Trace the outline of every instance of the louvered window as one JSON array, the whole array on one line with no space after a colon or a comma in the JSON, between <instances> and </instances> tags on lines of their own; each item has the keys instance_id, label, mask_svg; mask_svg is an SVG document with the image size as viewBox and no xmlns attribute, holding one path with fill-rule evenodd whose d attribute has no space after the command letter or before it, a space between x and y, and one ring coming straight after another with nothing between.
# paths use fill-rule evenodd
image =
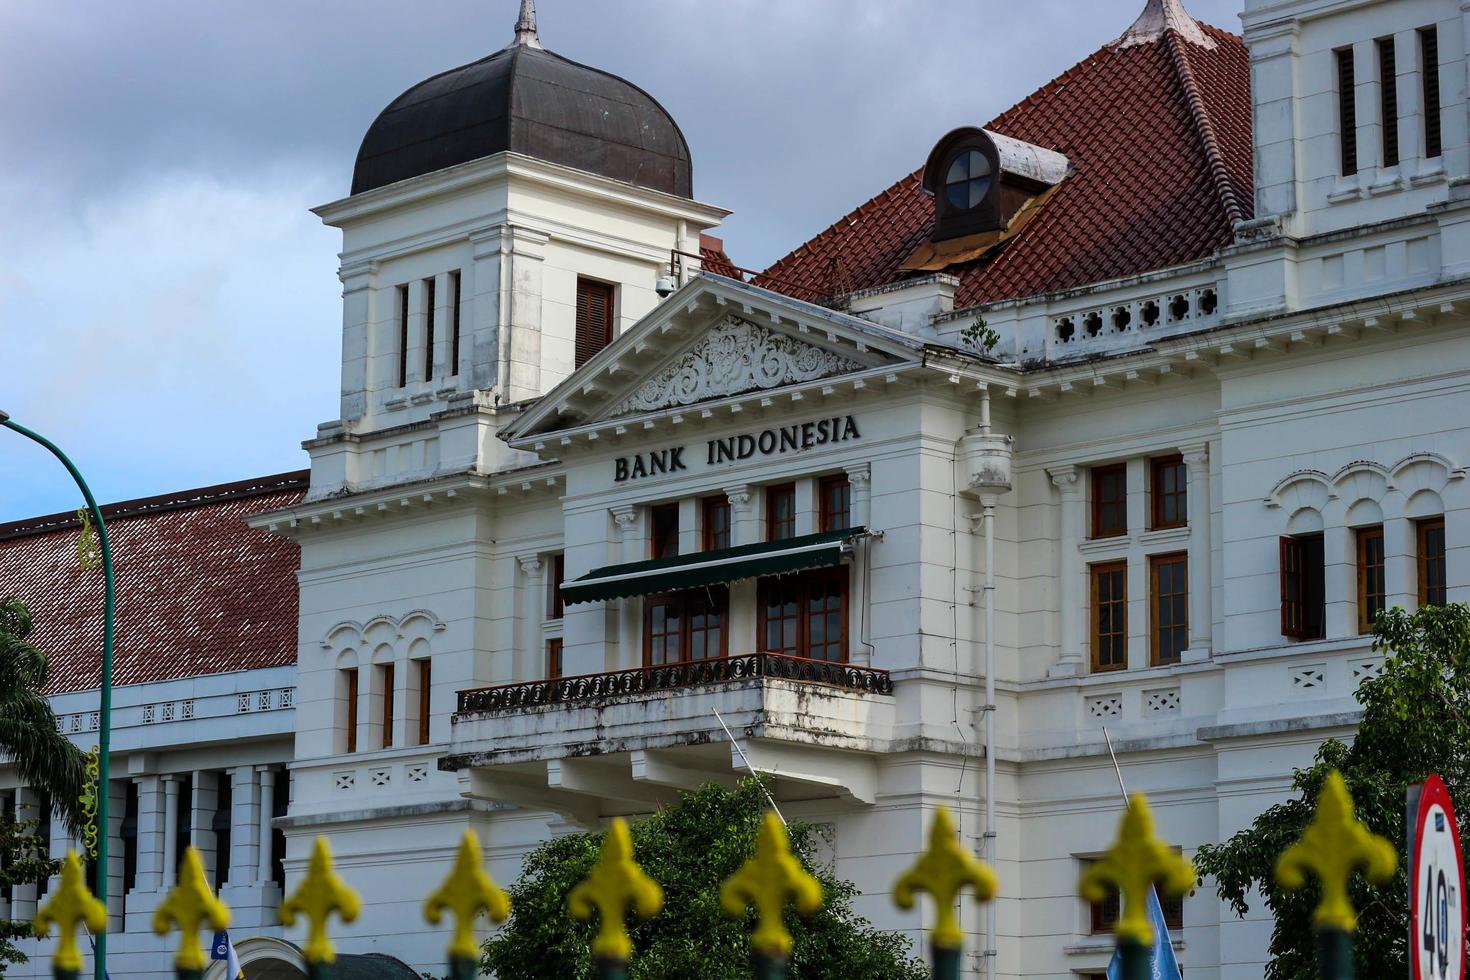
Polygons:
<instances>
[{"instance_id":1,"label":"louvered window","mask_svg":"<svg viewBox=\"0 0 1470 980\"><path fill-rule=\"evenodd\" d=\"M578 278L577 285L575 354L575 365L579 367L609 344L612 338L614 289L612 285L582 278Z\"/></svg>"},{"instance_id":2,"label":"louvered window","mask_svg":"<svg viewBox=\"0 0 1470 980\"><path fill-rule=\"evenodd\" d=\"M1442 151L1441 130L1441 105L1437 27L1431 26L1419 30L1423 106L1424 112L1425 138L1424 156L1429 159L1440 156Z\"/></svg>"},{"instance_id":3,"label":"louvered window","mask_svg":"<svg viewBox=\"0 0 1470 980\"><path fill-rule=\"evenodd\" d=\"M408 378L409 316L409 288L407 284L396 286L398 333L398 364L397 368L398 388L406 386Z\"/></svg>"},{"instance_id":4,"label":"louvered window","mask_svg":"<svg viewBox=\"0 0 1470 980\"><path fill-rule=\"evenodd\" d=\"M1355 85L1355 72L1352 48L1344 48L1335 52L1337 64L1339 111L1339 128L1341 171L1344 176L1355 175L1357 170Z\"/></svg>"},{"instance_id":5,"label":"louvered window","mask_svg":"<svg viewBox=\"0 0 1470 980\"><path fill-rule=\"evenodd\" d=\"M436 279L431 277L423 281L425 299L424 303L425 323L425 346L422 378L426 381L432 380L434 375L435 336L436 316Z\"/></svg>"},{"instance_id":6,"label":"louvered window","mask_svg":"<svg viewBox=\"0 0 1470 980\"><path fill-rule=\"evenodd\" d=\"M1383 154L1383 166L1388 167L1398 166L1399 161L1398 112L1396 60L1393 37L1377 40L1379 72Z\"/></svg>"}]
</instances>

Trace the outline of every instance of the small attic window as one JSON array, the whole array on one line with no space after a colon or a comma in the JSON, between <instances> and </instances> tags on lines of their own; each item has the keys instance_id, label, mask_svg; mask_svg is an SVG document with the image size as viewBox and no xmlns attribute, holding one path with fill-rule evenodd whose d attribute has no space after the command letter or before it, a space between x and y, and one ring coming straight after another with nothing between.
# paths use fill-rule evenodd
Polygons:
<instances>
[{"instance_id":1,"label":"small attic window","mask_svg":"<svg viewBox=\"0 0 1470 980\"><path fill-rule=\"evenodd\" d=\"M965 149L955 156L948 170L946 181L946 195L951 206L960 210L970 210L982 204L992 181L992 171L990 163L986 156L974 149Z\"/></svg>"}]
</instances>

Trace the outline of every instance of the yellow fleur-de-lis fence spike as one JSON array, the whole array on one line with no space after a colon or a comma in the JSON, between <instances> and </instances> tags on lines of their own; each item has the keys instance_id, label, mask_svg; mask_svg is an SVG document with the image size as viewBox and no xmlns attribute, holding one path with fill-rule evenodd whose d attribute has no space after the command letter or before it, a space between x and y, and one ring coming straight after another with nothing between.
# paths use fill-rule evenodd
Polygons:
<instances>
[{"instance_id":1,"label":"yellow fleur-de-lis fence spike","mask_svg":"<svg viewBox=\"0 0 1470 980\"><path fill-rule=\"evenodd\" d=\"M474 931L474 922L481 911L485 912L492 923L502 923L510 915L510 900L504 891L498 887L482 867L482 854L477 835L473 830L466 830L462 838L455 864L451 873L425 903L424 916L431 925L439 925L446 910L454 916L455 922L449 952L451 959L477 960L480 954Z\"/></svg>"},{"instance_id":2,"label":"yellow fleur-de-lis fence spike","mask_svg":"<svg viewBox=\"0 0 1470 980\"><path fill-rule=\"evenodd\" d=\"M933 896L938 914L930 938L936 949L959 949L963 942L963 932L954 913L955 898L967 886L973 887L978 901L989 901L996 895L998 880L993 870L960 845L947 806L938 806L935 812L929 837L929 846L913 866L898 878L894 887L894 900L901 909L913 909L918 892L927 892Z\"/></svg>"},{"instance_id":3,"label":"yellow fleur-de-lis fence spike","mask_svg":"<svg viewBox=\"0 0 1470 980\"><path fill-rule=\"evenodd\" d=\"M345 924L355 921L361 909L360 897L333 871L331 852L326 837L317 836L306 875L296 890L280 906L280 919L285 926L294 926L298 914L306 916L308 928L308 938L303 952L306 960L313 964L331 963L335 961L335 950L328 936L327 923L330 913L337 912Z\"/></svg>"},{"instance_id":4,"label":"yellow fleur-de-lis fence spike","mask_svg":"<svg viewBox=\"0 0 1470 980\"><path fill-rule=\"evenodd\" d=\"M34 931L39 938L46 938L53 923L58 929L58 940L53 957L53 965L57 971L78 972L82 966L82 958L77 942L77 926L82 922L94 934L103 931L107 925L107 911L103 904L91 894L86 885L81 861L76 852L69 849L62 865L58 890L39 908L33 923Z\"/></svg>"},{"instance_id":5,"label":"yellow fleur-de-lis fence spike","mask_svg":"<svg viewBox=\"0 0 1470 980\"><path fill-rule=\"evenodd\" d=\"M726 914L734 918L744 917L748 906L755 906L759 922L750 939L755 952L771 957L784 957L790 954L794 942L783 922L783 910L789 899L802 916L809 916L821 908L823 897L820 883L803 869L791 851L785 826L774 812L767 811L757 839L755 855L724 883L721 890L721 904Z\"/></svg>"},{"instance_id":6,"label":"yellow fleur-de-lis fence spike","mask_svg":"<svg viewBox=\"0 0 1470 980\"><path fill-rule=\"evenodd\" d=\"M1079 887L1082 898L1092 902L1105 901L1111 884L1121 895L1122 911L1116 927L1116 935L1120 942L1131 942L1146 948L1153 943L1153 931L1147 912L1148 889L1157 885L1163 894L1173 896L1189 891L1195 883L1195 873L1190 861L1174 851L1167 843L1156 836L1153 818L1145 794L1135 793L1130 796L1127 809L1121 821L1117 839L1103 857L1088 867L1081 876Z\"/></svg>"},{"instance_id":7,"label":"yellow fleur-de-lis fence spike","mask_svg":"<svg viewBox=\"0 0 1470 980\"><path fill-rule=\"evenodd\" d=\"M575 919L586 921L596 912L600 917L599 931L592 946L595 957L606 960L625 961L631 957L632 945L624 920L629 907L642 918L651 918L662 909L664 897L663 889L634 862L631 836L626 820L615 818L605 835L598 862L588 877L571 891L568 898L568 910Z\"/></svg>"},{"instance_id":8,"label":"yellow fleur-de-lis fence spike","mask_svg":"<svg viewBox=\"0 0 1470 980\"><path fill-rule=\"evenodd\" d=\"M176 884L155 911L152 922L155 933L162 936L176 926L182 934L174 963L181 970L202 970L208 962L198 939L199 927L206 924L213 930L227 929L230 919L229 909L210 888L198 850L192 846L186 849Z\"/></svg>"},{"instance_id":9,"label":"yellow fleur-de-lis fence spike","mask_svg":"<svg viewBox=\"0 0 1470 980\"><path fill-rule=\"evenodd\" d=\"M1312 872L1320 880L1322 897L1314 915L1314 923L1320 929L1336 929L1348 934L1356 930L1357 918L1348 895L1348 881L1353 871L1362 870L1371 881L1383 882L1392 876L1397 866L1397 855L1390 841L1374 834L1354 817L1354 806L1343 777L1335 769L1328 776L1319 796L1314 817L1300 839L1279 856L1276 866L1276 879L1282 887L1293 890L1305 886L1307 871Z\"/></svg>"}]
</instances>

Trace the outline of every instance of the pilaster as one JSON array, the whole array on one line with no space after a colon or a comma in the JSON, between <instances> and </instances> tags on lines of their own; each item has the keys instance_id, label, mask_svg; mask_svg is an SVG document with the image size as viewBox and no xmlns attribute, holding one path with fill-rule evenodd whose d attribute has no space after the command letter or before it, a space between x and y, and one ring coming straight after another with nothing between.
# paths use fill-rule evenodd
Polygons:
<instances>
[{"instance_id":1,"label":"pilaster","mask_svg":"<svg viewBox=\"0 0 1470 980\"><path fill-rule=\"evenodd\" d=\"M541 679L545 672L540 662L541 621L544 617L545 565L540 554L516 555L523 585L515 625L514 683Z\"/></svg>"},{"instance_id":2,"label":"pilaster","mask_svg":"<svg viewBox=\"0 0 1470 980\"><path fill-rule=\"evenodd\" d=\"M1047 673L1052 677L1078 676L1084 672L1083 649L1083 569L1079 547L1085 532L1085 497L1081 469L1068 465L1049 469L1048 474L1061 496L1061 538L1058 548L1058 588L1060 635L1060 656Z\"/></svg>"},{"instance_id":3,"label":"pilaster","mask_svg":"<svg viewBox=\"0 0 1470 980\"><path fill-rule=\"evenodd\" d=\"M163 776L164 804L164 815L162 865L162 877L164 889L171 888L177 881L178 825L180 777L176 775Z\"/></svg>"},{"instance_id":4,"label":"pilaster","mask_svg":"<svg viewBox=\"0 0 1470 980\"><path fill-rule=\"evenodd\" d=\"M854 526L869 526L871 515L871 477L870 464L864 463L848 468L846 471L851 488L851 519Z\"/></svg>"},{"instance_id":5,"label":"pilaster","mask_svg":"<svg viewBox=\"0 0 1470 980\"><path fill-rule=\"evenodd\" d=\"M1188 563L1189 614L1189 647L1181 654L1185 662L1207 660L1211 651L1213 622L1212 599L1212 573L1213 547L1211 529L1210 472L1208 443L1197 443L1179 447L1187 468L1187 516L1189 528Z\"/></svg>"},{"instance_id":6,"label":"pilaster","mask_svg":"<svg viewBox=\"0 0 1470 980\"><path fill-rule=\"evenodd\" d=\"M756 525L753 502L753 488L745 483L722 488L731 506L731 539L732 545L752 544L758 541L759 531Z\"/></svg>"}]
</instances>

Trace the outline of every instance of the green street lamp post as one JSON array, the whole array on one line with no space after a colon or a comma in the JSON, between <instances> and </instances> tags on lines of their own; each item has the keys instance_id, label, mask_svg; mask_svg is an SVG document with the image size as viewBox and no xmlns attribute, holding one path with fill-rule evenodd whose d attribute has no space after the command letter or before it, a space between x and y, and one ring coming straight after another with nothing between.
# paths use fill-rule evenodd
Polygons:
<instances>
[{"instance_id":1,"label":"green street lamp post","mask_svg":"<svg viewBox=\"0 0 1470 980\"><path fill-rule=\"evenodd\" d=\"M97 898L106 909L108 885L108 843L112 672L115 608L115 578L108 534L102 513L90 489L78 469L59 447L41 435L13 421L7 412L0 410L0 424L43 446L63 464L83 494L99 539L104 575L104 623L100 694L97 805ZM95 937L95 980L106 980L107 933L104 927Z\"/></svg>"}]
</instances>

